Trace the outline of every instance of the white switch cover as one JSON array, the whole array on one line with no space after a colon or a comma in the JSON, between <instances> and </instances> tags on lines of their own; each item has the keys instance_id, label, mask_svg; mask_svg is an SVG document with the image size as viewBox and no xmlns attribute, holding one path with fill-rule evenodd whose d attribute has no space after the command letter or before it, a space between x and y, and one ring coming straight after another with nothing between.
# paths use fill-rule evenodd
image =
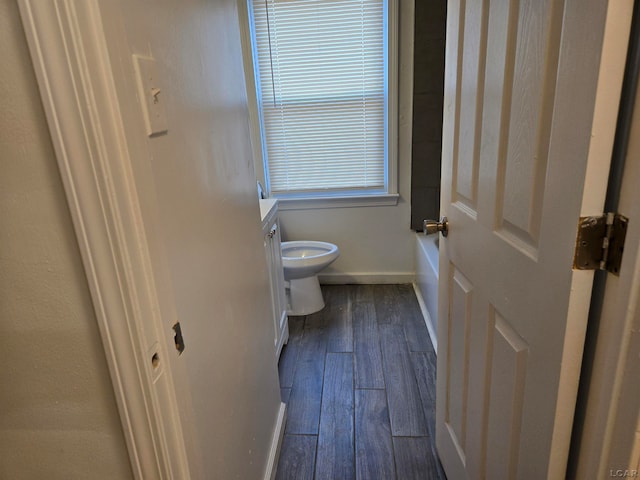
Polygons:
<instances>
[{"instance_id":1,"label":"white switch cover","mask_svg":"<svg viewBox=\"0 0 640 480\"><path fill-rule=\"evenodd\" d=\"M154 58L137 55L133 55L139 93L146 131L148 136L152 136L167 132L168 129L165 111L166 93L160 85L156 69L156 62Z\"/></svg>"}]
</instances>

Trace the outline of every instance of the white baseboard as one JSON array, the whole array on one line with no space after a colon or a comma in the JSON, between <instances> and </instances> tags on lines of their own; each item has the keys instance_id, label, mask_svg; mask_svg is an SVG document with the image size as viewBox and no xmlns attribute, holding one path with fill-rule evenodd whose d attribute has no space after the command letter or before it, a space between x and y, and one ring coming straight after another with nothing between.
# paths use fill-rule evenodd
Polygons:
<instances>
[{"instance_id":1,"label":"white baseboard","mask_svg":"<svg viewBox=\"0 0 640 480\"><path fill-rule=\"evenodd\" d=\"M273 435L264 477L264 480L274 480L276 475L279 457L286 424L286 403L281 402L278 413L276 424Z\"/></svg>"},{"instance_id":2,"label":"white baseboard","mask_svg":"<svg viewBox=\"0 0 640 480\"><path fill-rule=\"evenodd\" d=\"M318 276L321 284L406 284L415 282L415 272L394 272L390 273L382 272L372 272L370 273L331 273L321 274Z\"/></svg>"},{"instance_id":3,"label":"white baseboard","mask_svg":"<svg viewBox=\"0 0 640 480\"><path fill-rule=\"evenodd\" d=\"M413 282L413 287L427 328L434 350L437 356L437 332L433 331L432 322L422 295L417 283Z\"/></svg>"}]
</instances>

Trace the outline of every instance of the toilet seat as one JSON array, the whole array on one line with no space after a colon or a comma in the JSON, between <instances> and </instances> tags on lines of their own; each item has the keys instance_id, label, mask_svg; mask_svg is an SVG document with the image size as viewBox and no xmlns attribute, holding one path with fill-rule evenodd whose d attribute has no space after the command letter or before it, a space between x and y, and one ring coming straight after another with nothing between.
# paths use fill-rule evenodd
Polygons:
<instances>
[{"instance_id":1,"label":"toilet seat","mask_svg":"<svg viewBox=\"0 0 640 480\"><path fill-rule=\"evenodd\" d=\"M285 279L289 280L294 279L307 277L317 273L335 260L339 255L339 250L337 246L328 242L312 241L292 241L282 243L282 254L283 266L285 270Z\"/></svg>"}]
</instances>

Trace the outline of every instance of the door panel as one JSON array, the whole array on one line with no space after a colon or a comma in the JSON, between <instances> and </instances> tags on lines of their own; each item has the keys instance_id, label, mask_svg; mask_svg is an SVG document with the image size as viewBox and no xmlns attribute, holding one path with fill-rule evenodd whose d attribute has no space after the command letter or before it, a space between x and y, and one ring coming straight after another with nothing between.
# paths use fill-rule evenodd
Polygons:
<instances>
[{"instance_id":1,"label":"door panel","mask_svg":"<svg viewBox=\"0 0 640 480\"><path fill-rule=\"evenodd\" d=\"M457 120L460 137L468 140L456 143L458 154L454 158L454 173L455 183L452 189L455 194L455 201L466 207L470 215L474 216L477 209L480 126L482 107L481 103L482 99L477 87L483 81L484 71L484 49L486 41L486 14L488 2L469 2L469 7L460 18L460 22L464 25L461 38L464 46L462 51L461 66L458 82L461 86L459 112Z\"/></svg>"},{"instance_id":2,"label":"door panel","mask_svg":"<svg viewBox=\"0 0 640 480\"><path fill-rule=\"evenodd\" d=\"M450 358L448 374L448 389L452 393L448 398L446 421L457 439L461 450L464 451L466 436L466 422L468 391L469 363L468 359L469 345L469 330L471 315L471 307L473 287L460 271L451 268L452 277L451 300L451 317L461 320L448 326L448 351L459 353Z\"/></svg>"},{"instance_id":3,"label":"door panel","mask_svg":"<svg viewBox=\"0 0 640 480\"><path fill-rule=\"evenodd\" d=\"M448 477L457 479L558 478L564 476L584 335L592 272L571 270L577 222L589 193L584 191L585 181L598 185L589 172L608 168L609 155L591 155L596 89L613 87L599 84L599 72L607 5L599 0L451 0L448 12L441 210L449 219L449 236L440 241L440 266L438 342L442 350L438 356L436 444ZM614 92L622 78L613 79ZM612 141L612 133L600 141Z\"/></svg>"},{"instance_id":4,"label":"door panel","mask_svg":"<svg viewBox=\"0 0 640 480\"><path fill-rule=\"evenodd\" d=\"M562 11L562 2L552 1L522 1L519 6L513 1L509 7L515 11L507 18L506 30L517 32L509 37L506 44L507 55L502 60L513 68L512 78L502 86L503 92L510 99L503 105L507 110L501 121L504 129L499 140L507 141L499 168L504 171L504 177L497 182L498 197L496 204L497 229L507 238L513 238L525 248L533 252L537 249L542 209L541 204L544 198L546 169L552 116Z\"/></svg>"},{"instance_id":5,"label":"door panel","mask_svg":"<svg viewBox=\"0 0 640 480\"><path fill-rule=\"evenodd\" d=\"M492 348L488 349L491 361L490 382L490 401L488 414L487 453L487 478L515 478L519 448L519 439L521 423L528 350L528 346L525 340L521 338L511 325L493 309L490 309L494 315L493 322L494 327L493 331Z\"/></svg>"}]
</instances>

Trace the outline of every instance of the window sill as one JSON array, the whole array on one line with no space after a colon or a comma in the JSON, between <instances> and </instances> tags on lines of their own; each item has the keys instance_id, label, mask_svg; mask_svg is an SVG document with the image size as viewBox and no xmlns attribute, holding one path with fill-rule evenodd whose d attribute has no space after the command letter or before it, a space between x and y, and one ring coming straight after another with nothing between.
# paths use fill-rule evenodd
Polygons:
<instances>
[{"instance_id":1,"label":"window sill","mask_svg":"<svg viewBox=\"0 0 640 480\"><path fill-rule=\"evenodd\" d=\"M320 198L316 197L296 198L278 198L278 207L279 211L290 210L323 209L334 208L364 207L375 206L397 206L400 194L394 194L365 195L355 196L331 197L324 197Z\"/></svg>"}]
</instances>

